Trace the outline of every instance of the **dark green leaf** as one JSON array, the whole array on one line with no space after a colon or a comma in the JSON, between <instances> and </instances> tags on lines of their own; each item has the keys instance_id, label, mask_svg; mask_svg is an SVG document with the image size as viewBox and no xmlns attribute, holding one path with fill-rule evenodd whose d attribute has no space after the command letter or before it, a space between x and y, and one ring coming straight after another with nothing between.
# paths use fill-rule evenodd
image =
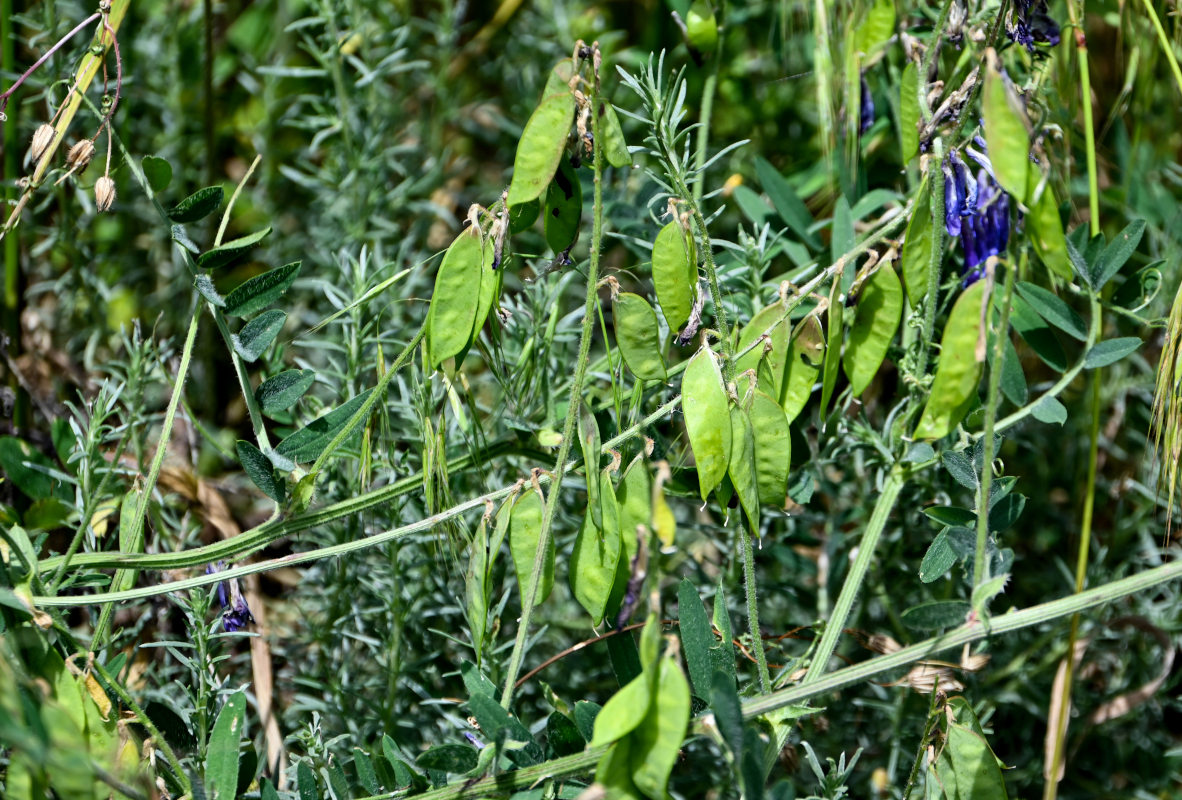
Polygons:
<instances>
[{"instance_id":1,"label":"dark green leaf","mask_svg":"<svg viewBox=\"0 0 1182 800\"><path fill-rule=\"evenodd\" d=\"M683 579L678 590L678 596L681 640L686 656L686 662L693 687L697 696L706 699L710 697L711 678L713 667L710 649L714 643L714 636L702 602L693 584L687 579Z\"/></svg>"},{"instance_id":2,"label":"dark green leaf","mask_svg":"<svg viewBox=\"0 0 1182 800\"><path fill-rule=\"evenodd\" d=\"M1123 337L1103 341L1098 343L1087 352L1084 361L1084 367L1088 369L1103 368L1124 358L1137 350L1143 342L1139 337Z\"/></svg>"},{"instance_id":3,"label":"dark green leaf","mask_svg":"<svg viewBox=\"0 0 1182 800\"><path fill-rule=\"evenodd\" d=\"M583 751L585 747L585 742L577 726L567 716L557 711L553 711L548 718L546 727L547 759L551 759L575 754Z\"/></svg>"},{"instance_id":4,"label":"dark green leaf","mask_svg":"<svg viewBox=\"0 0 1182 800\"><path fill-rule=\"evenodd\" d=\"M808 209L788 182L777 169L762 157L756 157L755 164L758 180L781 218L799 239L813 249L819 249L820 243L809 230L814 221Z\"/></svg>"},{"instance_id":5,"label":"dark green leaf","mask_svg":"<svg viewBox=\"0 0 1182 800\"><path fill-rule=\"evenodd\" d=\"M198 267L211 270L223 267L234 262L261 243L263 239L271 233L271 228L267 227L261 230L211 249L197 257L196 262Z\"/></svg>"},{"instance_id":6,"label":"dark green leaf","mask_svg":"<svg viewBox=\"0 0 1182 800\"><path fill-rule=\"evenodd\" d=\"M753 190L745 186L739 185L734 188L733 196L741 211L757 228L763 225L772 212L766 202Z\"/></svg>"},{"instance_id":7,"label":"dark green leaf","mask_svg":"<svg viewBox=\"0 0 1182 800\"><path fill-rule=\"evenodd\" d=\"M378 781L373 764L368 754L359 748L354 748L354 766L360 783L367 792L372 795L378 794L381 790L381 786Z\"/></svg>"},{"instance_id":8,"label":"dark green leaf","mask_svg":"<svg viewBox=\"0 0 1182 800\"><path fill-rule=\"evenodd\" d=\"M976 547L976 531L967 527L958 526L948 528L943 532L946 536L946 541L958 559L970 558L975 555Z\"/></svg>"},{"instance_id":9,"label":"dark green leaf","mask_svg":"<svg viewBox=\"0 0 1182 800\"><path fill-rule=\"evenodd\" d=\"M171 182L173 174L171 164L166 160L157 156L147 155L140 161L146 179L153 192L159 193L167 189Z\"/></svg>"},{"instance_id":10,"label":"dark green leaf","mask_svg":"<svg viewBox=\"0 0 1182 800\"><path fill-rule=\"evenodd\" d=\"M942 454L942 461L945 467L955 480L963 487L975 491L977 488L977 478L976 473L968 456L962 451L948 451Z\"/></svg>"},{"instance_id":11,"label":"dark green leaf","mask_svg":"<svg viewBox=\"0 0 1182 800\"><path fill-rule=\"evenodd\" d=\"M274 786L268 778L262 777L260 784L260 796L261 800L280 800L279 795Z\"/></svg>"},{"instance_id":12,"label":"dark green leaf","mask_svg":"<svg viewBox=\"0 0 1182 800\"><path fill-rule=\"evenodd\" d=\"M581 700L576 702L574 709L574 720L580 734L584 740L589 742L593 738L594 722L596 717L601 709L601 706L593 702Z\"/></svg>"},{"instance_id":13,"label":"dark green leaf","mask_svg":"<svg viewBox=\"0 0 1182 800\"><path fill-rule=\"evenodd\" d=\"M478 759L478 753L476 749L470 746L457 744L446 744L434 747L421 754L415 761L420 768L454 774L460 774L468 772L476 767Z\"/></svg>"},{"instance_id":14,"label":"dark green leaf","mask_svg":"<svg viewBox=\"0 0 1182 800\"><path fill-rule=\"evenodd\" d=\"M1049 366L1062 373L1067 367L1067 359L1062 347L1051 329L1026 301L1014 294L1010 321L1014 328L1035 353Z\"/></svg>"},{"instance_id":15,"label":"dark green leaf","mask_svg":"<svg viewBox=\"0 0 1182 800\"><path fill-rule=\"evenodd\" d=\"M168 216L171 221L177 223L189 223L201 220L219 208L225 195L221 186L211 186L200 189L189 196L168 211Z\"/></svg>"},{"instance_id":16,"label":"dark green leaf","mask_svg":"<svg viewBox=\"0 0 1182 800\"><path fill-rule=\"evenodd\" d=\"M467 692L470 697L481 693L492 698L496 693L496 686L480 670L478 666L470 661L466 660L461 663L460 671Z\"/></svg>"},{"instance_id":17,"label":"dark green leaf","mask_svg":"<svg viewBox=\"0 0 1182 800\"><path fill-rule=\"evenodd\" d=\"M225 299L225 313L230 316L247 316L263 309L275 302L289 289L298 275L302 262L296 261L256 276L246 281L230 292Z\"/></svg>"},{"instance_id":18,"label":"dark green leaf","mask_svg":"<svg viewBox=\"0 0 1182 800\"><path fill-rule=\"evenodd\" d=\"M514 716L510 716L490 694L476 692L469 697L468 705L485 736L496 743L511 740L525 746L520 749L509 750L510 759L520 768L540 762L543 757L543 751L527 728Z\"/></svg>"},{"instance_id":19,"label":"dark green leaf","mask_svg":"<svg viewBox=\"0 0 1182 800\"><path fill-rule=\"evenodd\" d=\"M302 370L295 369L282 372L269 379L259 386L255 394L264 414L272 416L293 406L307 391L315 380L315 372L311 370Z\"/></svg>"},{"instance_id":20,"label":"dark green leaf","mask_svg":"<svg viewBox=\"0 0 1182 800\"><path fill-rule=\"evenodd\" d=\"M1009 494L995 504L989 512L989 526L991 531L995 533L1002 533L1014 525L1024 509L1026 498L1020 494Z\"/></svg>"},{"instance_id":21,"label":"dark green leaf","mask_svg":"<svg viewBox=\"0 0 1182 800\"><path fill-rule=\"evenodd\" d=\"M744 729L744 744L743 751L740 761L740 771L743 787L743 800L763 800L766 780L766 772L765 768L767 748L756 727L751 726Z\"/></svg>"},{"instance_id":22,"label":"dark green leaf","mask_svg":"<svg viewBox=\"0 0 1182 800\"><path fill-rule=\"evenodd\" d=\"M1003 361L1001 369L1000 384L1004 396L1012 403L1018 406L1024 406L1028 400L1028 389L1026 381L1018 355L1010 337L1006 336L1003 346ZM990 348L990 355L992 358L992 348Z\"/></svg>"},{"instance_id":23,"label":"dark green leaf","mask_svg":"<svg viewBox=\"0 0 1182 800\"><path fill-rule=\"evenodd\" d=\"M1135 251L1141 240L1145 227L1145 221L1138 219L1128 225L1109 243L1101 254L1094 279L1095 288L1098 292L1113 276L1117 274Z\"/></svg>"},{"instance_id":24,"label":"dark green leaf","mask_svg":"<svg viewBox=\"0 0 1182 800\"><path fill-rule=\"evenodd\" d=\"M740 703L734 677L721 670L715 670L712 674L709 691L711 706L714 712L719 731L735 757L739 758L743 751L743 722Z\"/></svg>"},{"instance_id":25,"label":"dark green leaf","mask_svg":"<svg viewBox=\"0 0 1182 800\"><path fill-rule=\"evenodd\" d=\"M30 498L35 500L55 496L66 500L70 494L66 486L45 471L55 469L55 464L36 448L21 439L10 436L0 437L0 468L9 481Z\"/></svg>"},{"instance_id":26,"label":"dark green leaf","mask_svg":"<svg viewBox=\"0 0 1182 800\"><path fill-rule=\"evenodd\" d=\"M287 316L286 312L276 309L272 309L261 314L250 321L236 334L231 337L235 351L248 362L253 362L269 347L285 323Z\"/></svg>"},{"instance_id":27,"label":"dark green leaf","mask_svg":"<svg viewBox=\"0 0 1182 800\"><path fill-rule=\"evenodd\" d=\"M948 540L947 534L942 531L937 536L929 547L920 565L919 574L920 580L925 583L930 583L940 578L955 564L957 557Z\"/></svg>"},{"instance_id":28,"label":"dark green leaf","mask_svg":"<svg viewBox=\"0 0 1182 800\"><path fill-rule=\"evenodd\" d=\"M1017 291L1034 309L1047 322L1071 336L1081 341L1087 341L1087 328L1082 318L1061 299L1047 289L1028 282L1022 281L1017 284Z\"/></svg>"},{"instance_id":29,"label":"dark green leaf","mask_svg":"<svg viewBox=\"0 0 1182 800\"><path fill-rule=\"evenodd\" d=\"M205 768L205 783L209 800L233 800L236 794L238 779L239 748L242 737L246 703L245 695L240 691L230 696L220 712L210 735Z\"/></svg>"},{"instance_id":30,"label":"dark green leaf","mask_svg":"<svg viewBox=\"0 0 1182 800\"><path fill-rule=\"evenodd\" d=\"M970 526L975 524L976 516L975 512L964 508L949 506L934 506L923 509L925 514L933 520L945 526L965 525ZM972 485L965 488L976 488Z\"/></svg>"},{"instance_id":31,"label":"dark green leaf","mask_svg":"<svg viewBox=\"0 0 1182 800\"><path fill-rule=\"evenodd\" d=\"M287 437L276 446L275 451L279 454L300 462L314 461L340 431L344 429L352 416L366 401L372 389L355 397Z\"/></svg>"},{"instance_id":32,"label":"dark green leaf","mask_svg":"<svg viewBox=\"0 0 1182 800\"><path fill-rule=\"evenodd\" d=\"M298 792L300 800L321 800L321 794L313 771L307 762L301 761L297 766L296 772Z\"/></svg>"},{"instance_id":33,"label":"dark green leaf","mask_svg":"<svg viewBox=\"0 0 1182 800\"><path fill-rule=\"evenodd\" d=\"M732 680L736 679L735 657L731 624L726 606L725 594L722 579L720 578L715 594L713 612L713 625L721 633L721 639L712 649L713 664L715 670L720 670L730 676Z\"/></svg>"},{"instance_id":34,"label":"dark green leaf","mask_svg":"<svg viewBox=\"0 0 1182 800\"><path fill-rule=\"evenodd\" d=\"M268 458L254 445L247 441L239 440L236 443L236 452L245 472L254 484L269 497L279 503L283 502L285 494L285 485L282 480L276 479L274 466Z\"/></svg>"},{"instance_id":35,"label":"dark green leaf","mask_svg":"<svg viewBox=\"0 0 1182 800\"><path fill-rule=\"evenodd\" d=\"M970 609L970 603L963 601L934 601L921 604L908 609L902 613L902 623L913 630L928 631L957 626L964 622L966 616Z\"/></svg>"}]
</instances>

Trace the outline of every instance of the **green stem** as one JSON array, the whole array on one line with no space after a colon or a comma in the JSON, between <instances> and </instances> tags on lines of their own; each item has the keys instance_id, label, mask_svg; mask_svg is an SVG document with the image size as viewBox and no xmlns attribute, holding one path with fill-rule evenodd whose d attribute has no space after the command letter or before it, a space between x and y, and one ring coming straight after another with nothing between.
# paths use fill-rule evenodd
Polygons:
<instances>
[{"instance_id":1,"label":"green stem","mask_svg":"<svg viewBox=\"0 0 1182 800\"><path fill-rule=\"evenodd\" d=\"M172 395L164 417L160 438L151 465L148 477L142 489L129 532L129 549L136 551L141 549L146 515L168 446L179 400L183 392L200 318L200 309L196 308L193 313L182 351L180 364L174 382ZM115 606L109 603L103 609L93 634L91 649L99 649L105 644L104 640ZM124 568L116 571L111 585L117 588L126 581L134 581L135 570Z\"/></svg>"},{"instance_id":2,"label":"green stem","mask_svg":"<svg viewBox=\"0 0 1182 800\"><path fill-rule=\"evenodd\" d=\"M854 665L837 670L809 683L803 683L748 700L741 705L744 720L751 720L786 707L857 684L861 684L880 675L901 669L945 651L956 649L973 642L1043 624L1181 579L1182 561L1176 561L1087 591L995 617L988 628L978 623L966 625L887 655L878 656ZM420 800L458 800L462 798L483 798L533 786L546 778L559 778L585 773L592 770L607 748L596 746L580 753L474 781L459 782L416 796ZM698 718L691 729L694 734L705 733L706 719ZM373 796L365 800L391 800L404 794L397 792Z\"/></svg>"},{"instance_id":3,"label":"green stem","mask_svg":"<svg viewBox=\"0 0 1182 800\"><path fill-rule=\"evenodd\" d=\"M1143 4L1156 32L1161 49L1169 64L1178 89L1182 94L1182 70L1175 55L1171 44L1156 11L1153 6L1151 0L1143 0Z\"/></svg>"},{"instance_id":4,"label":"green stem","mask_svg":"<svg viewBox=\"0 0 1182 800\"><path fill-rule=\"evenodd\" d=\"M15 357L19 355L21 346L20 325L20 260L19 241L14 232L4 239L3 258L4 281L3 294L3 327L0 336L7 335L9 352ZM18 125L17 110L3 125L3 156L0 178L3 182L3 205L7 208L15 202L19 164L17 131ZM15 51L16 37L13 22L13 0L0 0L0 74L16 74ZM28 424L29 401L15 374L9 373L9 384L14 393L13 425L19 430Z\"/></svg>"},{"instance_id":5,"label":"green stem","mask_svg":"<svg viewBox=\"0 0 1182 800\"><path fill-rule=\"evenodd\" d=\"M761 692L765 694L771 690L771 681L759 623L758 608L753 550L751 539L753 534L747 532L744 525L740 523L738 531L742 546L743 568L752 648L755 652Z\"/></svg>"},{"instance_id":6,"label":"green stem","mask_svg":"<svg viewBox=\"0 0 1182 800\"><path fill-rule=\"evenodd\" d=\"M825 624L820 643L802 683L806 685L822 679L873 559L878 542L904 483L904 469L897 464L887 475L859 546L857 555L844 582L832 614Z\"/></svg>"},{"instance_id":7,"label":"green stem","mask_svg":"<svg viewBox=\"0 0 1182 800\"><path fill-rule=\"evenodd\" d=\"M974 590L988 579L988 566L986 556L989 534L989 514L995 441L995 427L997 412L1000 402L1000 380L1006 351L1005 344L1009 335L1009 324L1016 270L1007 266L1001 305L1001 318L996 331L992 363L990 367L983 437L983 464L977 501L977 515L976 546L974 558L973 586ZM988 320L992 316L987 312L984 318Z\"/></svg>"},{"instance_id":8,"label":"green stem","mask_svg":"<svg viewBox=\"0 0 1182 800\"><path fill-rule=\"evenodd\" d=\"M944 154L942 138L936 136L932 145L932 159L929 163L931 231L931 242L925 292L923 326L915 373L917 378L924 376L927 370L928 355L934 331L939 295L939 287L944 250L945 220L945 178L942 168Z\"/></svg>"},{"instance_id":9,"label":"green stem","mask_svg":"<svg viewBox=\"0 0 1182 800\"><path fill-rule=\"evenodd\" d=\"M164 753L177 780L186 794L192 794L192 785L179 760L164 736L140 706L121 683L104 668L96 659L90 666L117 695L120 699L135 715L138 722L143 725L151 735L155 746Z\"/></svg>"},{"instance_id":10,"label":"green stem","mask_svg":"<svg viewBox=\"0 0 1182 800\"><path fill-rule=\"evenodd\" d=\"M506 710L510 708L517 678L525 652L530 620L543 569L568 457L575 435L594 327L598 279L603 233L603 174L602 138L600 134L600 115L592 113L594 183L593 228L580 342L559 452L555 462L553 481L545 502L536 555L527 588L522 597L522 609L515 640L504 682L501 704ZM600 100L599 74L597 68L593 77L590 102L592 110Z\"/></svg>"}]
</instances>

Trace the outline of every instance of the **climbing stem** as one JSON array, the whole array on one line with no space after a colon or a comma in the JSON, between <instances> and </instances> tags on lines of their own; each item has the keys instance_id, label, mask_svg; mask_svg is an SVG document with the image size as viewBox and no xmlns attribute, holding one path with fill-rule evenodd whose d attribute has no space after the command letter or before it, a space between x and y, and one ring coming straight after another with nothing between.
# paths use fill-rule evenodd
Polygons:
<instances>
[{"instance_id":1,"label":"climbing stem","mask_svg":"<svg viewBox=\"0 0 1182 800\"><path fill-rule=\"evenodd\" d=\"M748 611L748 620L752 647L755 652L761 692L766 694L771 689L771 681L759 621L753 549L751 540L754 532L748 533L744 525L740 524L739 535L742 542L743 569Z\"/></svg>"}]
</instances>

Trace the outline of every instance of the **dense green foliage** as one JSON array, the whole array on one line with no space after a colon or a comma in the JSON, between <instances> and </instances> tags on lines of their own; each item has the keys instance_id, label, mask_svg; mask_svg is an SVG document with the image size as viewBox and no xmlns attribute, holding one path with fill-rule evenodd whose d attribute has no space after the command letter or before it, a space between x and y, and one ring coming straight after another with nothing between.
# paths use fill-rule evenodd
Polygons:
<instances>
[{"instance_id":1,"label":"dense green foliage","mask_svg":"<svg viewBox=\"0 0 1182 800\"><path fill-rule=\"evenodd\" d=\"M652 797L1163 797L1182 790L1182 711L1173 661L1182 607L1171 525L1182 447L1181 95L1182 25L1150 2L708 2L435 4L318 0L186 4L0 0L0 85L2 96L4 330L0 435L0 780L5 797Z\"/></svg>"}]
</instances>

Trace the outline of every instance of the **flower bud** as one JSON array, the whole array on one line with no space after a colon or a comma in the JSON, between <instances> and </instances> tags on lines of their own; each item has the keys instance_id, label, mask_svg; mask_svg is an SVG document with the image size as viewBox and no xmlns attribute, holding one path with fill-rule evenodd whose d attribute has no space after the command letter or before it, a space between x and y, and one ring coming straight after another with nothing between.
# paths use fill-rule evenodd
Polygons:
<instances>
[{"instance_id":1,"label":"flower bud","mask_svg":"<svg viewBox=\"0 0 1182 800\"><path fill-rule=\"evenodd\" d=\"M95 153L95 146L93 142L87 138L78 142L71 147L67 155L67 164L73 172L81 171L89 164Z\"/></svg>"},{"instance_id":2,"label":"flower bud","mask_svg":"<svg viewBox=\"0 0 1182 800\"><path fill-rule=\"evenodd\" d=\"M116 189L114 181L108 176L104 175L98 179L95 185L95 198L98 211L103 212L107 211L111 208L116 197Z\"/></svg>"},{"instance_id":3,"label":"flower bud","mask_svg":"<svg viewBox=\"0 0 1182 800\"><path fill-rule=\"evenodd\" d=\"M43 123L36 130L32 138L28 154L28 158L30 162L38 162L52 143L57 133L51 124Z\"/></svg>"}]
</instances>

